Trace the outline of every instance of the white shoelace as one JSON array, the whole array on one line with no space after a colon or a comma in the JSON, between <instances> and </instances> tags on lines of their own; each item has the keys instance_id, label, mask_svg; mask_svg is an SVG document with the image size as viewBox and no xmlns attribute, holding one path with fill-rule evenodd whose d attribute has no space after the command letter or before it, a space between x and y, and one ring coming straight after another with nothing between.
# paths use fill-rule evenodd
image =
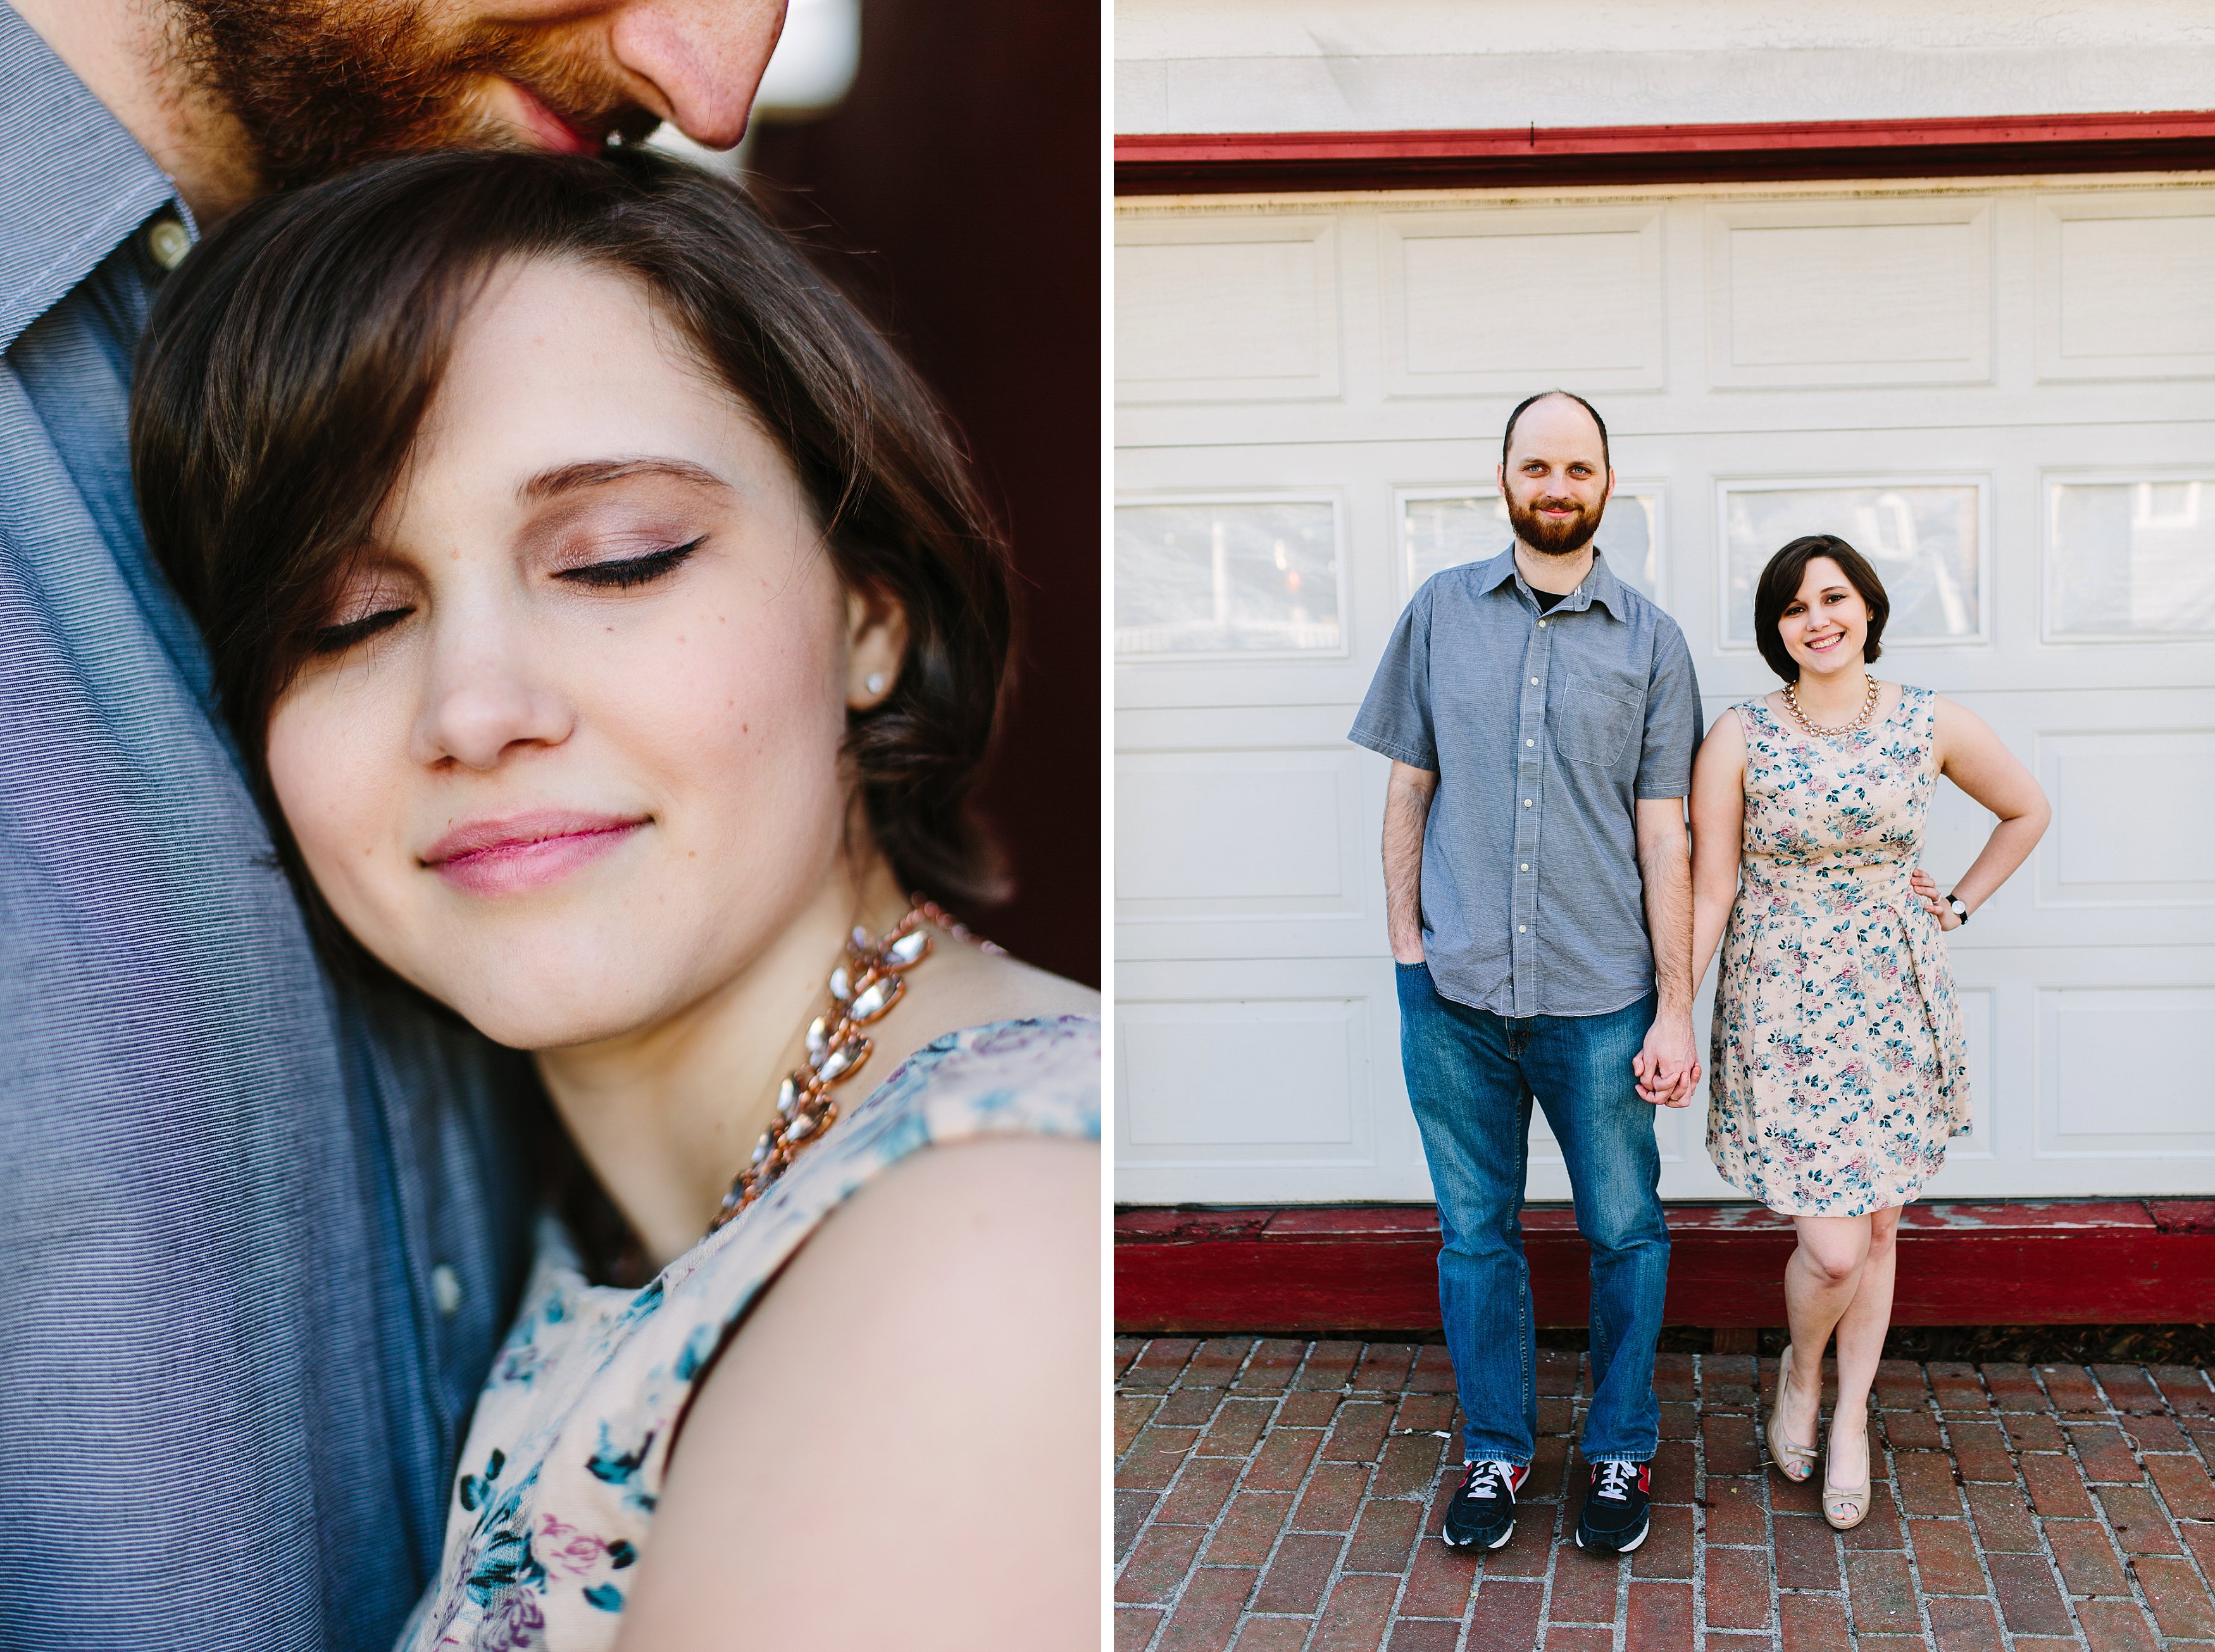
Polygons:
<instances>
[{"instance_id":1,"label":"white shoelace","mask_svg":"<svg viewBox=\"0 0 2215 1652\"><path fill-rule=\"evenodd\" d=\"M1486 1461L1477 1465L1467 1483L1467 1495L1475 1499L1488 1500L1499 1496L1501 1488L1512 1485L1513 1466L1504 1461Z\"/></svg>"},{"instance_id":2,"label":"white shoelace","mask_svg":"<svg viewBox=\"0 0 2215 1652\"><path fill-rule=\"evenodd\" d=\"M1635 1479L1637 1471L1636 1465L1617 1460L1609 1460L1599 1465L1599 1482L1593 1495L1616 1501L1624 1501L1628 1486Z\"/></svg>"}]
</instances>

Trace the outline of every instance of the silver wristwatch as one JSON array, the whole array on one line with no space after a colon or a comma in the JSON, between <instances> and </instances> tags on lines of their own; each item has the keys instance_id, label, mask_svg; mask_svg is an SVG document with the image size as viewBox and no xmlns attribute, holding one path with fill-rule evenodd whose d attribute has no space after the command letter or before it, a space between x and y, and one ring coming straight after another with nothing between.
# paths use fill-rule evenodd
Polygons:
<instances>
[{"instance_id":1,"label":"silver wristwatch","mask_svg":"<svg viewBox=\"0 0 2215 1652\"><path fill-rule=\"evenodd\" d=\"M1965 924L1969 919L1969 910L1957 894L1949 894L1944 898L1947 905L1956 918L1957 923Z\"/></svg>"}]
</instances>

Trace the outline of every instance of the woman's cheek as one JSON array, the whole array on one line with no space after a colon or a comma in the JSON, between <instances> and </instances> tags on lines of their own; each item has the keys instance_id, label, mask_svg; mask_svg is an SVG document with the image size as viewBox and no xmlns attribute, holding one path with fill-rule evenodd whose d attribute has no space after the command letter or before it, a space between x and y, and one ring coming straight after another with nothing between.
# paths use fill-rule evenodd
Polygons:
<instances>
[{"instance_id":1,"label":"woman's cheek","mask_svg":"<svg viewBox=\"0 0 2215 1652\"><path fill-rule=\"evenodd\" d=\"M315 701L280 709L271 726L267 751L273 790L309 874L335 914L376 951L376 913L389 909L403 892L398 886L413 863L404 840L405 797L373 732L359 716Z\"/></svg>"}]
</instances>

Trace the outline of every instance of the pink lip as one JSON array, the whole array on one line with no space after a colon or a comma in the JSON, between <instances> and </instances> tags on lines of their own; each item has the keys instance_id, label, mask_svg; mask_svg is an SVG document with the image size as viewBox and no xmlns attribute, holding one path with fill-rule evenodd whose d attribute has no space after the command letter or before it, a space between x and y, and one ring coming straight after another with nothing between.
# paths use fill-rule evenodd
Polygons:
<instances>
[{"instance_id":1,"label":"pink lip","mask_svg":"<svg viewBox=\"0 0 2215 1652\"><path fill-rule=\"evenodd\" d=\"M531 133L546 148L558 153L596 153L602 146L601 139L573 126L526 86L518 82L510 81Z\"/></svg>"},{"instance_id":2,"label":"pink lip","mask_svg":"<svg viewBox=\"0 0 2215 1652\"><path fill-rule=\"evenodd\" d=\"M446 833L420 857L421 863L451 887L472 894L493 895L527 891L556 881L615 850L647 823L647 817L624 817L569 811L540 811L465 824Z\"/></svg>"}]
</instances>

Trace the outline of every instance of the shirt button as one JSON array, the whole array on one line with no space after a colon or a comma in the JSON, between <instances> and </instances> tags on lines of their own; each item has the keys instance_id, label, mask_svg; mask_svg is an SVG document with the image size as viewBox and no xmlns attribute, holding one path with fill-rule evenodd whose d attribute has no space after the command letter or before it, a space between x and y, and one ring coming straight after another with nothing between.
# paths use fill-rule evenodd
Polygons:
<instances>
[{"instance_id":1,"label":"shirt button","mask_svg":"<svg viewBox=\"0 0 2215 1652\"><path fill-rule=\"evenodd\" d=\"M457 1273L450 1265L439 1263L431 1270L430 1281L435 1305L441 1317L451 1318L458 1311L463 1301L463 1289Z\"/></svg>"},{"instance_id":2,"label":"shirt button","mask_svg":"<svg viewBox=\"0 0 2215 1652\"><path fill-rule=\"evenodd\" d=\"M1519 934L1527 932L1525 925L1518 925L1518 933Z\"/></svg>"},{"instance_id":3,"label":"shirt button","mask_svg":"<svg viewBox=\"0 0 2215 1652\"><path fill-rule=\"evenodd\" d=\"M1548 622L1543 619L1537 622L1538 629L1545 629L1547 625Z\"/></svg>"},{"instance_id":4,"label":"shirt button","mask_svg":"<svg viewBox=\"0 0 2215 1652\"><path fill-rule=\"evenodd\" d=\"M1526 872L1530 869L1527 863L1520 863L1519 869Z\"/></svg>"},{"instance_id":5,"label":"shirt button","mask_svg":"<svg viewBox=\"0 0 2215 1652\"><path fill-rule=\"evenodd\" d=\"M1540 680L1534 677L1530 679L1531 685L1537 685Z\"/></svg>"},{"instance_id":6,"label":"shirt button","mask_svg":"<svg viewBox=\"0 0 2215 1652\"><path fill-rule=\"evenodd\" d=\"M1535 746L1535 740L1527 738L1525 741L1526 747Z\"/></svg>"},{"instance_id":7,"label":"shirt button","mask_svg":"<svg viewBox=\"0 0 2215 1652\"><path fill-rule=\"evenodd\" d=\"M148 254L163 271L174 271L190 250L192 243L189 233L175 216L165 212L149 222L144 230L144 243Z\"/></svg>"},{"instance_id":8,"label":"shirt button","mask_svg":"<svg viewBox=\"0 0 2215 1652\"><path fill-rule=\"evenodd\" d=\"M1532 808L1532 803L1531 800L1525 799L1523 805L1526 808Z\"/></svg>"}]
</instances>

